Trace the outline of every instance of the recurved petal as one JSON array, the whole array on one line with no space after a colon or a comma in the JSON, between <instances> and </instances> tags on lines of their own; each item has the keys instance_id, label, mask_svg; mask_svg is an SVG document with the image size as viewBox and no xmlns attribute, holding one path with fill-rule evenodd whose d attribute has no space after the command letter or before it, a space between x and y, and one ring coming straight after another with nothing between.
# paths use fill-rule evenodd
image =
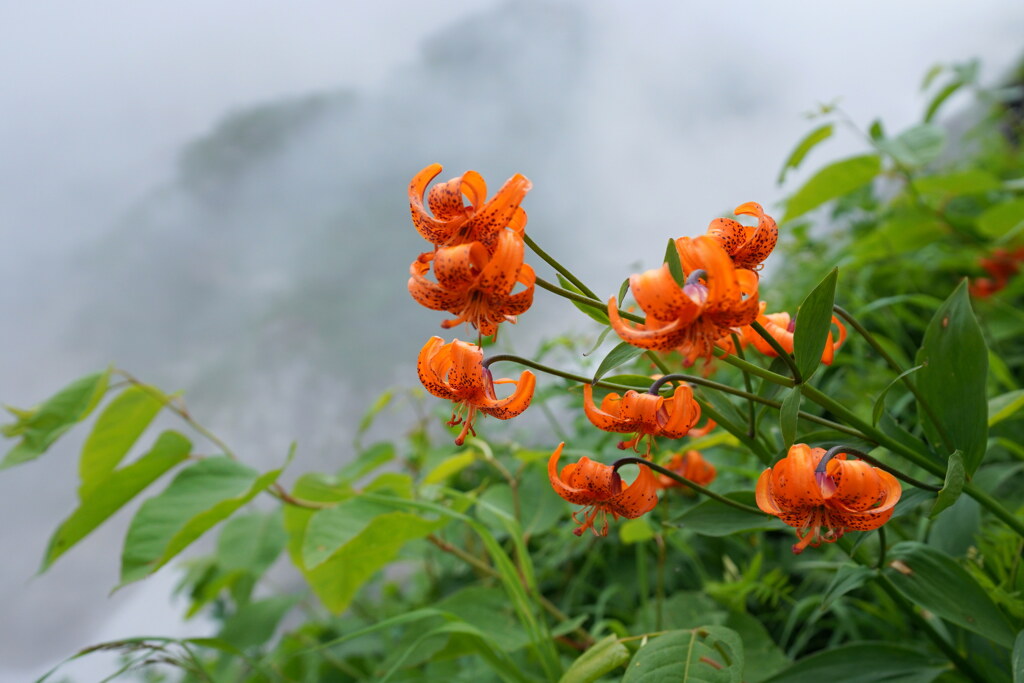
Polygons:
<instances>
[{"instance_id":1,"label":"recurved petal","mask_svg":"<svg viewBox=\"0 0 1024 683\"><path fill-rule=\"evenodd\" d=\"M608 500L606 504L608 511L620 516L632 519L651 511L656 505L658 501L657 493L658 483L650 468L644 465L638 465L639 473L636 479L625 489L619 494Z\"/></svg>"},{"instance_id":2,"label":"recurved petal","mask_svg":"<svg viewBox=\"0 0 1024 683\"><path fill-rule=\"evenodd\" d=\"M410 276L407 287L412 297L420 304L432 310L455 311L461 309L465 302L466 290L449 290L426 278L425 274L429 271L429 260L423 261L424 256L433 257L432 253L423 255L410 265Z\"/></svg>"},{"instance_id":3,"label":"recurved petal","mask_svg":"<svg viewBox=\"0 0 1024 683\"><path fill-rule=\"evenodd\" d=\"M483 351L479 346L454 339L451 346L452 363L446 380L452 392L461 398L473 400L485 396L483 357Z\"/></svg>"},{"instance_id":4,"label":"recurved petal","mask_svg":"<svg viewBox=\"0 0 1024 683\"><path fill-rule=\"evenodd\" d=\"M558 446L549 459L548 468L549 480L554 490L559 496L573 504L588 505L609 498L621 490L621 482L610 466L595 463L584 456L579 462L568 465L559 474L557 465L564 446L564 442Z\"/></svg>"},{"instance_id":5,"label":"recurved petal","mask_svg":"<svg viewBox=\"0 0 1024 683\"><path fill-rule=\"evenodd\" d=\"M742 249L753 229L743 225L733 219L717 218L710 223L707 233L716 239L731 257Z\"/></svg>"},{"instance_id":6,"label":"recurved petal","mask_svg":"<svg viewBox=\"0 0 1024 683\"><path fill-rule=\"evenodd\" d=\"M499 419L506 420L517 416L526 410L530 405L535 388L536 378L532 372L524 370L515 385L515 390L508 397L501 399L494 399L493 383L488 387L489 395L478 405L481 411Z\"/></svg>"},{"instance_id":7,"label":"recurved petal","mask_svg":"<svg viewBox=\"0 0 1024 683\"><path fill-rule=\"evenodd\" d=\"M664 325L648 329L644 324L638 324L635 328L626 323L619 315L615 297L609 299L608 314L610 324L619 337L628 343L637 347L652 350L668 351L680 346L687 338L687 325L683 324L680 319L676 319Z\"/></svg>"},{"instance_id":8,"label":"recurved petal","mask_svg":"<svg viewBox=\"0 0 1024 683\"><path fill-rule=\"evenodd\" d=\"M730 306L741 300L741 290L736 278L736 270L730 257L716 239L708 235L702 235L695 238L681 237L676 240L676 245L684 271L689 274L696 270L701 269L707 272L708 290L706 307L713 310L720 310L723 305Z\"/></svg>"},{"instance_id":9,"label":"recurved petal","mask_svg":"<svg viewBox=\"0 0 1024 683\"><path fill-rule=\"evenodd\" d=\"M751 324L757 317L759 309L758 288L759 279L756 273L747 269L733 270L732 280L737 285L740 296L734 299L720 299L712 303L709 294L709 301L706 313L719 325L725 327L739 327Z\"/></svg>"},{"instance_id":10,"label":"recurved petal","mask_svg":"<svg viewBox=\"0 0 1024 683\"><path fill-rule=\"evenodd\" d=\"M700 418L701 412L700 406L693 398L692 388L686 384L681 384L676 389L672 397L666 400L664 404L664 410L666 418L658 433L663 436L674 439L682 438L687 435Z\"/></svg>"},{"instance_id":11,"label":"recurved petal","mask_svg":"<svg viewBox=\"0 0 1024 683\"><path fill-rule=\"evenodd\" d=\"M735 215L751 215L758 218L758 225L752 232L746 242L733 256L737 266L743 268L760 269L762 263L771 253L776 245L778 237L778 230L775 220L771 217L765 214L761 206L755 202L748 202L734 209Z\"/></svg>"},{"instance_id":12,"label":"recurved petal","mask_svg":"<svg viewBox=\"0 0 1024 683\"><path fill-rule=\"evenodd\" d=\"M418 356L417 369L420 381L429 393L440 398L452 400L453 396L452 392L445 382L445 362L451 347L446 347L444 339L433 335L422 348Z\"/></svg>"},{"instance_id":13,"label":"recurved petal","mask_svg":"<svg viewBox=\"0 0 1024 683\"><path fill-rule=\"evenodd\" d=\"M901 492L901 485L891 474L860 460L841 460L837 458L829 462L828 470L836 484L835 491L829 499L830 504L835 504L845 510L861 512L874 512L892 507L899 499Z\"/></svg>"},{"instance_id":14,"label":"recurved petal","mask_svg":"<svg viewBox=\"0 0 1024 683\"><path fill-rule=\"evenodd\" d=\"M663 264L661 268L649 270L639 274L630 275L630 288L638 304L645 313L658 319L669 321L681 318L686 323L693 320L699 313L700 305L687 296L672 276L667 264Z\"/></svg>"},{"instance_id":15,"label":"recurved petal","mask_svg":"<svg viewBox=\"0 0 1024 683\"><path fill-rule=\"evenodd\" d=\"M438 164L431 164L416 174L410 184L409 189L409 196L411 215L413 223L418 232L427 240L436 245L445 244L451 237L459 225L450 221L440 220L429 214L424 207L423 196L427 186L442 170L442 166Z\"/></svg>"},{"instance_id":16,"label":"recurved petal","mask_svg":"<svg viewBox=\"0 0 1024 683\"><path fill-rule=\"evenodd\" d=\"M493 252L496 245L499 233L512 223L520 203L532 186L531 182L524 176L516 174L506 182L494 197L480 208L468 222L466 228L469 239L478 241L484 244L489 252Z\"/></svg>"},{"instance_id":17,"label":"recurved petal","mask_svg":"<svg viewBox=\"0 0 1024 683\"><path fill-rule=\"evenodd\" d=\"M587 417L595 427L604 431L623 433L633 431L633 427L629 422L596 406L593 400L593 387L589 384L583 384L584 396L584 410ZM614 394L609 394L602 403L603 408L611 396L618 396Z\"/></svg>"},{"instance_id":18,"label":"recurved petal","mask_svg":"<svg viewBox=\"0 0 1024 683\"><path fill-rule=\"evenodd\" d=\"M631 430L637 430L647 434L659 432L660 427L658 413L666 401L663 397L644 392L629 390L622 397L620 412L621 417L628 421Z\"/></svg>"},{"instance_id":19,"label":"recurved petal","mask_svg":"<svg viewBox=\"0 0 1024 683\"><path fill-rule=\"evenodd\" d=\"M769 514L777 516L782 513L782 508L778 505L772 492L773 469L769 467L763 471L758 480L755 491L756 503L761 510Z\"/></svg>"},{"instance_id":20,"label":"recurved petal","mask_svg":"<svg viewBox=\"0 0 1024 683\"><path fill-rule=\"evenodd\" d=\"M458 176L447 181L438 183L431 187L427 196L427 205L436 218L447 221L456 218L466 218L466 213L462 197L462 176Z\"/></svg>"},{"instance_id":21,"label":"recurved petal","mask_svg":"<svg viewBox=\"0 0 1024 683\"><path fill-rule=\"evenodd\" d=\"M772 468L771 491L777 505L784 510L824 504L824 499L815 475L815 468L823 455L825 450L818 448L812 449L805 444L796 444L789 449L788 454Z\"/></svg>"},{"instance_id":22,"label":"recurved petal","mask_svg":"<svg viewBox=\"0 0 1024 683\"><path fill-rule=\"evenodd\" d=\"M486 201L487 189L486 182L480 174L474 171L467 171L462 177L461 192L469 199L474 212Z\"/></svg>"},{"instance_id":23,"label":"recurved petal","mask_svg":"<svg viewBox=\"0 0 1024 683\"><path fill-rule=\"evenodd\" d=\"M475 242L455 246L438 248L434 257L434 274L439 285L445 289L465 291L480 278L481 269L487 261L487 253L483 246Z\"/></svg>"},{"instance_id":24,"label":"recurved petal","mask_svg":"<svg viewBox=\"0 0 1024 683\"><path fill-rule=\"evenodd\" d=\"M529 264L523 264L519 273L518 282L526 287L523 291L517 293L509 296L502 297L501 304L499 310L503 315L512 316L520 315L529 309L533 301L535 286L535 272Z\"/></svg>"},{"instance_id":25,"label":"recurved petal","mask_svg":"<svg viewBox=\"0 0 1024 683\"><path fill-rule=\"evenodd\" d=\"M482 269L477 285L480 290L493 295L507 295L513 288L518 280L519 272L523 265L524 251L524 241L520 235L510 230L503 230L498 237L497 245L490 259Z\"/></svg>"}]
</instances>

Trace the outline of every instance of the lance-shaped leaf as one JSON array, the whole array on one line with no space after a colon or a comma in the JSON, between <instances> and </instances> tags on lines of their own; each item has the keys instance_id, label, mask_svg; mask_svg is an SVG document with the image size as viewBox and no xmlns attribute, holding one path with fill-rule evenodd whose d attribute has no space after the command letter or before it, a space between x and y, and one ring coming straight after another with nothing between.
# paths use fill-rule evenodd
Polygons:
<instances>
[{"instance_id":1,"label":"lance-shaped leaf","mask_svg":"<svg viewBox=\"0 0 1024 683\"><path fill-rule=\"evenodd\" d=\"M932 444L958 450L962 453L967 476L973 475L981 463L986 449L987 422L986 382L988 371L988 354L980 328L971 308L965 279L938 309L928 325L916 362L924 366L917 374L917 386L941 426L941 433L927 417L921 420ZM919 409L919 415L927 415L923 409Z\"/></svg>"},{"instance_id":2,"label":"lance-shaped leaf","mask_svg":"<svg viewBox=\"0 0 1024 683\"><path fill-rule=\"evenodd\" d=\"M40 571L44 571L59 557L95 529L166 472L187 458L192 447L189 440L177 432L167 431L160 435L150 451L133 463L111 473L93 485L76 510L60 525L51 538Z\"/></svg>"},{"instance_id":3,"label":"lance-shaped leaf","mask_svg":"<svg viewBox=\"0 0 1024 683\"><path fill-rule=\"evenodd\" d=\"M633 346L626 342L620 342L609 352L601 362L593 378L592 382L597 382L608 372L622 365L631 361L644 353L644 349Z\"/></svg>"},{"instance_id":4,"label":"lance-shaped leaf","mask_svg":"<svg viewBox=\"0 0 1024 683\"><path fill-rule=\"evenodd\" d=\"M796 364L804 380L808 380L818 366L830 332L838 273L838 269L834 268L807 296L798 308L794 333L794 353Z\"/></svg>"},{"instance_id":5,"label":"lance-shaped leaf","mask_svg":"<svg viewBox=\"0 0 1024 683\"><path fill-rule=\"evenodd\" d=\"M590 318L603 325L609 325L609 319L607 314L604 309L584 304L574 300L569 300L575 307ZM583 292L560 274L556 275L562 288L579 295L585 296Z\"/></svg>"},{"instance_id":6,"label":"lance-shaped leaf","mask_svg":"<svg viewBox=\"0 0 1024 683\"><path fill-rule=\"evenodd\" d=\"M845 195L867 184L881 171L881 158L877 155L872 154L849 158L835 162L821 169L813 176L787 201L785 214L781 222L789 221L814 209L828 201Z\"/></svg>"},{"instance_id":7,"label":"lance-shaped leaf","mask_svg":"<svg viewBox=\"0 0 1024 683\"><path fill-rule=\"evenodd\" d=\"M142 386L130 386L123 391L104 408L84 444L79 461L79 475L81 482L79 497L84 500L89 497L92 490L114 470L166 403L167 399L156 387Z\"/></svg>"},{"instance_id":8,"label":"lance-shaped leaf","mask_svg":"<svg viewBox=\"0 0 1024 683\"><path fill-rule=\"evenodd\" d=\"M5 425L0 430L7 437L21 436L21 441L8 451L0 465L0 470L38 458L64 433L78 422L86 418L99 403L108 388L111 367L103 371L91 374L74 381L37 407L27 410L7 408L17 419L16 423Z\"/></svg>"},{"instance_id":9,"label":"lance-shaped leaf","mask_svg":"<svg viewBox=\"0 0 1024 683\"><path fill-rule=\"evenodd\" d=\"M143 504L131 522L122 554L121 585L141 579L157 570L212 527L225 519L275 481L283 470L277 469L261 475L255 470L224 456L205 458L180 472L163 492Z\"/></svg>"},{"instance_id":10,"label":"lance-shaped leaf","mask_svg":"<svg viewBox=\"0 0 1024 683\"><path fill-rule=\"evenodd\" d=\"M1015 634L1005 616L975 579L953 559L935 548L921 543L908 541L897 544L890 549L890 564L883 572L904 596L917 605L961 627L974 632L1006 648L1013 647Z\"/></svg>"},{"instance_id":11,"label":"lance-shaped leaf","mask_svg":"<svg viewBox=\"0 0 1024 683\"><path fill-rule=\"evenodd\" d=\"M884 642L865 642L828 649L803 658L788 668L768 679L766 683L805 683L809 681L842 681L846 683L876 683L881 680L902 683L930 683L948 668L948 663L924 653L920 649Z\"/></svg>"},{"instance_id":12,"label":"lance-shaped leaf","mask_svg":"<svg viewBox=\"0 0 1024 683\"><path fill-rule=\"evenodd\" d=\"M801 395L799 387L793 387L783 401L780 410L780 425L783 442L783 448L787 450L794 443L796 436L798 424L799 410Z\"/></svg>"},{"instance_id":13,"label":"lance-shaped leaf","mask_svg":"<svg viewBox=\"0 0 1024 683\"><path fill-rule=\"evenodd\" d=\"M590 647L579 657L573 663L561 678L559 683L591 683L597 680L626 663L630 658L630 654L627 648L619 641L618 637L613 634L607 636Z\"/></svg>"},{"instance_id":14,"label":"lance-shaped leaf","mask_svg":"<svg viewBox=\"0 0 1024 683\"><path fill-rule=\"evenodd\" d=\"M811 150L820 143L832 136L834 129L834 123L827 123L813 130L804 137L794 148L784 164L777 179L777 183L781 185L784 181L786 174L789 169L796 169Z\"/></svg>"}]
</instances>

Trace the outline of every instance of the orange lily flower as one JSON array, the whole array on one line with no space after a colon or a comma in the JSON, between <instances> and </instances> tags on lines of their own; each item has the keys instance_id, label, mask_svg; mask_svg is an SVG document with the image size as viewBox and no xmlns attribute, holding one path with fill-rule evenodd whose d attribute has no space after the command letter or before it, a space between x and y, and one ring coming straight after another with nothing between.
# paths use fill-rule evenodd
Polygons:
<instances>
[{"instance_id":1,"label":"orange lily flower","mask_svg":"<svg viewBox=\"0 0 1024 683\"><path fill-rule=\"evenodd\" d=\"M633 439L619 443L619 449L636 448L641 438L648 435L648 455L654 436L661 436L674 439L685 437L699 419L701 412L700 406L693 398L693 392L689 385L681 383L671 397L628 390L621 396L616 393L606 394L599 409L593 401L593 387L589 384L584 384L584 411L590 422L601 430L619 433L636 433Z\"/></svg>"},{"instance_id":2,"label":"orange lily flower","mask_svg":"<svg viewBox=\"0 0 1024 683\"><path fill-rule=\"evenodd\" d=\"M698 357L710 358L716 341L727 335L735 328L750 324L758 314L758 276L753 270L735 268L730 257L715 238L705 235L694 238L683 237L676 240L682 267L690 275L682 288L676 283L667 265L630 276L630 287L637 302L646 314L645 322L634 327L624 322L618 312L615 297L610 298L608 310L611 326L624 341L641 348L664 351L678 349L690 364Z\"/></svg>"},{"instance_id":3,"label":"orange lily flower","mask_svg":"<svg viewBox=\"0 0 1024 683\"><path fill-rule=\"evenodd\" d=\"M422 254L410 266L409 292L417 302L433 310L445 310L459 317L442 322L441 327L447 329L464 322L470 323L484 336L493 335L501 322L516 323L516 316L526 311L532 304L536 274L531 266L523 262L524 244L522 237L511 231L505 231L499 236L494 254L489 256L485 247L479 241L440 249ZM436 283L426 278L432 261ZM522 291L511 294L517 283L526 286Z\"/></svg>"},{"instance_id":4,"label":"orange lily flower","mask_svg":"<svg viewBox=\"0 0 1024 683\"><path fill-rule=\"evenodd\" d=\"M789 353L793 353L794 345L794 334L796 321L786 312L765 314L766 303L761 301L759 314L757 320L772 337ZM845 327L837 317L833 316L830 322L838 328L838 340L834 340L831 330L823 350L821 360L825 365L831 365L834 359L834 355L846 341L847 331ZM756 347L759 352L770 357L777 357L778 355L768 342L750 327L745 327L744 332L745 340Z\"/></svg>"},{"instance_id":5,"label":"orange lily flower","mask_svg":"<svg viewBox=\"0 0 1024 683\"><path fill-rule=\"evenodd\" d=\"M713 481L716 476L716 470L714 466L707 462L698 450L689 450L684 453L675 453L665 467L675 472L681 476L701 486L705 486ZM691 489L664 474L658 476L658 482L661 489L672 488L681 488L687 493L693 493Z\"/></svg>"},{"instance_id":6,"label":"orange lily flower","mask_svg":"<svg viewBox=\"0 0 1024 683\"><path fill-rule=\"evenodd\" d=\"M835 542L848 530L866 531L876 529L889 520L901 494L901 485L892 475L861 460L847 460L845 454L839 454L820 467L825 451L801 443L791 447L786 457L762 473L756 487L756 499L759 509L778 517L786 524L797 529L798 542L793 547L793 553L800 553L809 545L816 547L823 542Z\"/></svg>"},{"instance_id":7,"label":"orange lily flower","mask_svg":"<svg viewBox=\"0 0 1024 683\"><path fill-rule=\"evenodd\" d=\"M548 465L549 479L556 493L571 503L587 506L573 514L573 520L580 526L573 531L579 537L588 527L596 536L606 536L608 528L607 514L611 514L616 521L620 516L630 519L643 516L657 505L657 482L649 467L639 465L640 474L628 487L623 488L621 478L612 466L595 462L586 457L564 467L559 475L557 467L564 443L560 443L550 458ZM599 517L599 526L594 526Z\"/></svg>"},{"instance_id":8,"label":"orange lily flower","mask_svg":"<svg viewBox=\"0 0 1024 683\"><path fill-rule=\"evenodd\" d=\"M1024 247L1016 249L1013 253L1001 248L995 249L989 257L981 257L978 262L981 267L990 274L992 278L975 278L970 287L970 292L974 297L985 298L991 296L1005 288L1012 277L1018 273L1019 269L1018 263L1024 259Z\"/></svg>"},{"instance_id":9,"label":"orange lily flower","mask_svg":"<svg viewBox=\"0 0 1024 683\"><path fill-rule=\"evenodd\" d=\"M709 418L706 421L705 425L701 427L695 427L690 430L687 435L692 438L700 438L705 436L711 432L717 425L714 421Z\"/></svg>"},{"instance_id":10,"label":"orange lily flower","mask_svg":"<svg viewBox=\"0 0 1024 683\"><path fill-rule=\"evenodd\" d=\"M440 398L451 400L457 404L448 425L453 426L463 423L463 428L455 440L456 445L462 445L468 433L475 435L473 423L477 411L505 420L518 416L530 405L535 386L535 376L528 370L523 371L518 381L510 379L494 380L489 369L483 365L484 358L483 351L479 346L457 340L446 344L442 338L434 336L430 338L420 351L418 359L418 372L420 380L429 393ZM494 384L514 384L515 388L512 394L500 400L495 396ZM462 415L466 410L465 423Z\"/></svg>"},{"instance_id":11,"label":"orange lily flower","mask_svg":"<svg viewBox=\"0 0 1024 683\"><path fill-rule=\"evenodd\" d=\"M748 202L734 209L734 215L749 215L758 217L758 226L745 226L734 220L721 218L713 220L709 225L708 234L718 240L733 261L736 267L759 270L763 267L763 262L773 251L778 239L778 229L775 221L772 217L765 214L761 205L755 202Z\"/></svg>"},{"instance_id":12,"label":"orange lily flower","mask_svg":"<svg viewBox=\"0 0 1024 683\"><path fill-rule=\"evenodd\" d=\"M490 201L486 201L487 187L482 177L474 170L432 187L427 197L430 213L424 208L423 197L427 186L442 170L441 164L432 164L416 174L408 187L412 220L418 232L435 246L453 246L476 241L484 245L489 253L494 253L500 233L507 227L522 235L527 219L526 213L519 205L533 184L525 177L518 173L508 180ZM471 202L469 206L464 206L463 195Z\"/></svg>"}]
</instances>

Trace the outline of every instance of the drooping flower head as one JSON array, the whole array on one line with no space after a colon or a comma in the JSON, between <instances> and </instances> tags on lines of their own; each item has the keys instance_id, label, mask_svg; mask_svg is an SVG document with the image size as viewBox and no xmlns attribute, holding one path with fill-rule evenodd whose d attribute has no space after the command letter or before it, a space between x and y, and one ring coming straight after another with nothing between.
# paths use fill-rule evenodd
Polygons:
<instances>
[{"instance_id":1,"label":"drooping flower head","mask_svg":"<svg viewBox=\"0 0 1024 683\"><path fill-rule=\"evenodd\" d=\"M707 462L698 450L689 450L684 453L675 453L664 467L675 472L681 476L701 486L705 486L713 481L716 476L716 470L714 466ZM672 488L679 488L688 493L694 493L687 486L663 474L658 476L659 487L663 489Z\"/></svg>"},{"instance_id":2,"label":"drooping flower head","mask_svg":"<svg viewBox=\"0 0 1024 683\"><path fill-rule=\"evenodd\" d=\"M793 353L794 347L794 336L796 321L788 312L765 314L766 303L762 301L757 321L788 353ZM834 339L832 332L830 331L823 350L821 360L825 365L831 365L834 359L834 355L846 341L847 331L845 327L837 317L833 316L830 323L838 329L838 338ZM754 345L758 351L770 357L777 357L777 353L764 338L750 327L745 327L744 332L744 337L747 342Z\"/></svg>"},{"instance_id":3,"label":"drooping flower head","mask_svg":"<svg viewBox=\"0 0 1024 683\"><path fill-rule=\"evenodd\" d=\"M640 471L636 479L628 486L624 488L619 474L610 466L595 462L584 456L578 462L567 465L558 473L558 462L565 443L561 443L550 457L548 467L549 479L556 493L571 503L586 506L573 514L573 520L580 525L574 532L578 537L589 527L597 537L606 535L608 528L607 514L611 514L615 520L621 517L632 519L647 513L657 505L657 481L649 468L643 465L638 466Z\"/></svg>"},{"instance_id":4,"label":"drooping flower head","mask_svg":"<svg viewBox=\"0 0 1024 683\"><path fill-rule=\"evenodd\" d=\"M676 239L676 245L684 271L689 274L683 287L675 281L667 265L630 276L630 287L637 302L647 315L644 323L632 327L620 318L614 296L609 302L608 311L611 326L625 342L641 348L663 351L676 349L691 362L699 357L710 358L716 341L729 334L733 329L748 325L756 318L758 310L758 275L752 270L734 267L732 260L715 238L705 235L694 238L684 237Z\"/></svg>"},{"instance_id":5,"label":"drooping flower head","mask_svg":"<svg viewBox=\"0 0 1024 683\"><path fill-rule=\"evenodd\" d=\"M590 422L601 430L619 433L636 433L633 438L618 445L620 449L635 448L644 436L649 436L648 454L654 437L659 436L675 439L685 437L699 419L701 412L699 404L694 400L691 386L681 382L671 397L631 390L623 394L609 393L602 401L599 409L593 401L593 387L589 384L584 384L584 411Z\"/></svg>"},{"instance_id":6,"label":"drooping flower head","mask_svg":"<svg viewBox=\"0 0 1024 683\"><path fill-rule=\"evenodd\" d=\"M456 340L447 344L439 337L434 336L426 342L418 357L418 373L421 382L428 392L440 398L451 400L456 403L449 426L453 426L463 423L463 427L455 441L456 445L462 445L468 433L474 435L473 422L477 411L505 420L518 416L530 405L535 385L535 376L529 370L523 371L518 381L510 379L493 380L490 370L483 365L484 358L482 349L476 345ZM505 398L497 399L494 388L494 384L514 384L514 392Z\"/></svg>"},{"instance_id":7,"label":"drooping flower head","mask_svg":"<svg viewBox=\"0 0 1024 683\"><path fill-rule=\"evenodd\" d=\"M436 251L422 254L410 265L409 292L418 303L433 310L444 310L456 315L455 319L442 322L441 327L447 329L465 322L471 324L484 336L493 335L501 322L516 323L516 316L528 310L532 304L536 277L531 265L523 263L524 251L523 238L514 232L506 230L499 235L494 252L491 256L480 242L475 242L440 248ZM426 278L432 262L436 282ZM511 293L517 284L523 285L521 292Z\"/></svg>"},{"instance_id":8,"label":"drooping flower head","mask_svg":"<svg viewBox=\"0 0 1024 683\"><path fill-rule=\"evenodd\" d=\"M430 189L427 200L430 212L424 207L423 197L428 184L443 170L440 164L432 164L418 173L409 184L409 197L412 220L419 234L437 247L479 242L492 254L496 249L499 235L507 228L521 235L527 220L526 213L519 205L532 186L527 178L518 173L509 179L492 199L486 201L487 187L482 177L474 170L436 185ZM468 206L464 204L463 196L470 201Z\"/></svg>"},{"instance_id":9,"label":"drooping flower head","mask_svg":"<svg viewBox=\"0 0 1024 683\"><path fill-rule=\"evenodd\" d=\"M812 448L805 444L796 444L790 448L786 457L762 473L756 487L756 500L759 508L769 514L777 516L786 524L796 529L798 541L793 547L793 553L801 553L808 545L816 547L823 542L834 542L849 530L864 531L876 529L889 520L901 494L900 483L890 474L861 460L849 460L842 453L822 464L825 449Z\"/></svg>"},{"instance_id":10,"label":"drooping flower head","mask_svg":"<svg viewBox=\"0 0 1024 683\"><path fill-rule=\"evenodd\" d=\"M720 243L732 259L736 267L754 270L760 270L763 266L763 262L773 251L778 239L778 230L775 220L764 212L760 204L753 202L748 202L734 209L734 214L755 216L758 220L757 226L745 226L732 219L717 218L709 224L708 233Z\"/></svg>"}]
</instances>

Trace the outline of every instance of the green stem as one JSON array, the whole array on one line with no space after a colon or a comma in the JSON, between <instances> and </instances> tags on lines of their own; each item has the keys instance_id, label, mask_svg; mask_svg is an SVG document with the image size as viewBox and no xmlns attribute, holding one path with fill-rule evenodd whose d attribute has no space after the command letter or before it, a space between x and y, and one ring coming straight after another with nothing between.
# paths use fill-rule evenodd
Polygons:
<instances>
[{"instance_id":1,"label":"green stem","mask_svg":"<svg viewBox=\"0 0 1024 683\"><path fill-rule=\"evenodd\" d=\"M880 571L885 565L887 546L887 542L885 528L884 524L878 527L879 551L879 555L876 567Z\"/></svg>"},{"instance_id":2,"label":"green stem","mask_svg":"<svg viewBox=\"0 0 1024 683\"><path fill-rule=\"evenodd\" d=\"M722 361L737 368L745 373L748 373L784 387L792 387L796 384L793 379L766 369L739 358L733 354L731 354L724 350L716 347L713 353Z\"/></svg>"},{"instance_id":3,"label":"green stem","mask_svg":"<svg viewBox=\"0 0 1024 683\"><path fill-rule=\"evenodd\" d=\"M767 342L781 359L786 363L792 374L795 384L799 384L803 381L802 376L791 354L784 349L781 345L760 323L755 320L750 324L750 328L752 329Z\"/></svg>"},{"instance_id":4,"label":"green stem","mask_svg":"<svg viewBox=\"0 0 1024 683\"><path fill-rule=\"evenodd\" d=\"M902 376L901 381L914 396L939 435L947 452L951 453L956 449L944 426L937 417L927 400L923 397L910 377L903 375L904 370L881 345L867 329L850 313L838 305L834 305L832 309L858 332L898 376Z\"/></svg>"},{"instance_id":5,"label":"green stem","mask_svg":"<svg viewBox=\"0 0 1024 683\"><path fill-rule=\"evenodd\" d=\"M748 419L749 423L748 430L748 435L752 438L756 438L757 434L756 415L755 403L752 399L748 399ZM731 333L731 336L736 354L740 359L745 361L745 357L737 333ZM748 394L753 395L753 391L752 382L749 374L743 373L745 387Z\"/></svg>"},{"instance_id":6,"label":"green stem","mask_svg":"<svg viewBox=\"0 0 1024 683\"><path fill-rule=\"evenodd\" d=\"M767 515L762 510L730 499L699 485L671 470L656 464L644 458L632 456L628 456L617 460L611 465L615 471L623 465L630 464L644 465L655 471L671 478L679 483L692 489L697 492L721 503L741 510L763 516Z\"/></svg>"},{"instance_id":7,"label":"green stem","mask_svg":"<svg viewBox=\"0 0 1024 683\"><path fill-rule=\"evenodd\" d=\"M597 295L585 285L564 266L559 262L548 254L536 244L528 234L524 233L523 238L526 245L543 260L586 295L594 300L598 299Z\"/></svg>"},{"instance_id":8,"label":"green stem","mask_svg":"<svg viewBox=\"0 0 1024 683\"><path fill-rule=\"evenodd\" d=\"M608 309L608 305L595 298L591 298L581 294L560 287L537 276L534 281L536 285L557 295L606 313ZM646 318L619 309L619 313L622 318L630 320L634 322L643 323Z\"/></svg>"}]
</instances>

